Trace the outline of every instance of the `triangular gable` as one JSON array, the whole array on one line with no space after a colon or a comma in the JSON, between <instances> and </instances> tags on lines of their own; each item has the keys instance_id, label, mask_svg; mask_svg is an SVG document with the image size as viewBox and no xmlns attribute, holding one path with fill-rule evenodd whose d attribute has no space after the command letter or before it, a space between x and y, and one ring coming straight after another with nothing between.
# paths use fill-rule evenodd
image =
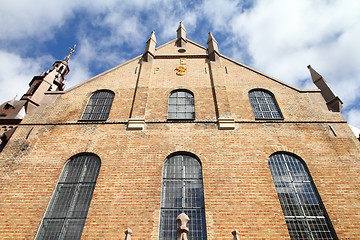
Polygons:
<instances>
[{"instance_id":1,"label":"triangular gable","mask_svg":"<svg viewBox=\"0 0 360 240\"><path fill-rule=\"evenodd\" d=\"M187 43L192 45L202 50L197 53L179 53L174 51L173 53L166 53L165 48L170 47L174 49L179 49L179 47L175 46L177 39L172 40L167 42L163 44L155 49L155 53L156 53L155 57L172 56L183 56L184 58L194 56L200 56L207 57L207 48L189 39L186 39ZM266 74L259 71L253 68L228 57L220 53L220 57L249 70L260 75L273 81L296 91L304 93L307 92L320 92L320 89L308 89L304 90L297 88ZM135 61L140 61L143 55L139 55L129 60L108 70L78 84L66 90L62 91L50 91L44 94L62 94L67 93L82 86L103 76L114 71Z\"/></svg>"}]
</instances>

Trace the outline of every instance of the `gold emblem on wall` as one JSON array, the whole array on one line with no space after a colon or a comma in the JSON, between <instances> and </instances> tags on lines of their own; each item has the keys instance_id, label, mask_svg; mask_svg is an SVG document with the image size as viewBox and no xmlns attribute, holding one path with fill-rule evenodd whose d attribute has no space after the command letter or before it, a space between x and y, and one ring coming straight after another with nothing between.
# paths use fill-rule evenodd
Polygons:
<instances>
[{"instance_id":1,"label":"gold emblem on wall","mask_svg":"<svg viewBox=\"0 0 360 240\"><path fill-rule=\"evenodd\" d=\"M186 63L186 59L181 58L180 61L180 66L178 66L175 70L177 71L176 74L181 76L185 75L185 74L187 70Z\"/></svg>"}]
</instances>

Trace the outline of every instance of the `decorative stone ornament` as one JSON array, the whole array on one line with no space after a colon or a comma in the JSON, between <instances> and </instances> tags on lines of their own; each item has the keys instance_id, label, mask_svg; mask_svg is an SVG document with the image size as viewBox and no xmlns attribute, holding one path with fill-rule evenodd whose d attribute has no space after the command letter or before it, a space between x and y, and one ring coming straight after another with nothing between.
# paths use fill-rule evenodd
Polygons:
<instances>
[{"instance_id":1,"label":"decorative stone ornament","mask_svg":"<svg viewBox=\"0 0 360 240\"><path fill-rule=\"evenodd\" d=\"M185 75L185 74L187 70L186 64L186 60L185 58L181 58L180 61L180 66L174 69L177 71L176 74L181 76Z\"/></svg>"},{"instance_id":2,"label":"decorative stone ornament","mask_svg":"<svg viewBox=\"0 0 360 240\"><path fill-rule=\"evenodd\" d=\"M235 229L232 231L232 235L234 236L233 240L240 240L239 236L239 232Z\"/></svg>"},{"instance_id":3,"label":"decorative stone ornament","mask_svg":"<svg viewBox=\"0 0 360 240\"><path fill-rule=\"evenodd\" d=\"M190 219L185 213L180 213L176 219L176 221L179 225L178 229L177 230L177 240L188 240L188 234L189 230L186 225L187 225L190 220Z\"/></svg>"},{"instance_id":4,"label":"decorative stone ornament","mask_svg":"<svg viewBox=\"0 0 360 240\"><path fill-rule=\"evenodd\" d=\"M185 73L187 69L185 66L181 65L179 66L175 69L177 71L176 74L181 76L185 75Z\"/></svg>"},{"instance_id":5,"label":"decorative stone ornament","mask_svg":"<svg viewBox=\"0 0 360 240\"><path fill-rule=\"evenodd\" d=\"M131 240L131 234L133 233L131 229L129 227L125 232L126 237L125 235L125 240Z\"/></svg>"}]
</instances>

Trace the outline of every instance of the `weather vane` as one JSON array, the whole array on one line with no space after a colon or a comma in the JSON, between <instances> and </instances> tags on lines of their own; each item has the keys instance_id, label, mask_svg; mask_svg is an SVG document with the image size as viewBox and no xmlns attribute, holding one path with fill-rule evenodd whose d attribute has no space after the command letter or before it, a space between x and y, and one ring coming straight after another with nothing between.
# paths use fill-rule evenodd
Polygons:
<instances>
[{"instance_id":1,"label":"weather vane","mask_svg":"<svg viewBox=\"0 0 360 240\"><path fill-rule=\"evenodd\" d=\"M69 48L70 50L69 55L73 55L71 54L76 53L75 48L76 48L76 44L74 44L73 48Z\"/></svg>"},{"instance_id":2,"label":"weather vane","mask_svg":"<svg viewBox=\"0 0 360 240\"><path fill-rule=\"evenodd\" d=\"M69 48L70 50L69 54L68 54L64 60L67 61L69 60L71 55L77 51L75 51L76 45L75 43L73 47L74 48Z\"/></svg>"}]
</instances>

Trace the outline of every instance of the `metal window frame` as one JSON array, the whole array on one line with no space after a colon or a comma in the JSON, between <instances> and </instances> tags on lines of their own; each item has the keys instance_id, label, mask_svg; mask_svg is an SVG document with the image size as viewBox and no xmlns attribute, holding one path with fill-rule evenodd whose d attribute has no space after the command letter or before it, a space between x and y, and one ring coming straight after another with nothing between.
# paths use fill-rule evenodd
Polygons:
<instances>
[{"instance_id":1,"label":"metal window frame","mask_svg":"<svg viewBox=\"0 0 360 240\"><path fill-rule=\"evenodd\" d=\"M253 112L254 116L256 120L283 120L284 118L282 113L273 93L267 90L263 89L253 89L248 92L248 95L249 99ZM268 108L270 110L266 111L265 111L260 108L264 107L264 106ZM256 96L255 97L256 93L261 93L266 96ZM272 110L272 107L276 108L276 110ZM270 117L266 116L264 115L269 115Z\"/></svg>"},{"instance_id":2,"label":"metal window frame","mask_svg":"<svg viewBox=\"0 0 360 240\"><path fill-rule=\"evenodd\" d=\"M161 200L160 220L159 235L159 240L168 240L163 237L164 231L169 231L169 229L165 230L164 227L169 226L164 222L168 219L163 215L174 213L176 212L179 213L184 212L191 216L194 213L196 217L200 217L200 225L195 228L191 229L191 224L196 222L194 218L189 224L190 230L189 234L189 238L194 234L192 239L205 240L207 237L206 229L205 206L204 193L201 162L195 156L184 153L171 154L164 162L163 174L163 178ZM168 199L166 195L169 193L165 187L168 182L180 183L181 203L181 207L167 206L166 207ZM190 188L186 188L186 182L191 182L201 184L201 200L196 202L200 206L195 206L190 203L190 206L186 204L186 190ZM169 168L169 161L175 157L181 157L181 165L173 165L176 166L180 166L181 175L178 178L176 172L172 172L173 175L171 176L166 172ZM184 157L187 157L198 164L198 165L192 169L196 170L189 174L191 175L198 172L198 176L187 177L185 170L186 166L184 163ZM171 226L176 226L175 218L176 220L176 213L173 217ZM204 237L200 238L195 236L195 233L200 233ZM174 229L170 229L170 231L173 231L172 235L176 236L176 228ZM194 165L186 165L189 166L196 166Z\"/></svg>"},{"instance_id":3,"label":"metal window frame","mask_svg":"<svg viewBox=\"0 0 360 240\"><path fill-rule=\"evenodd\" d=\"M168 98L168 120L195 120L195 102L194 95L190 90L186 89L178 89L171 91L171 92ZM190 96L192 100L192 104L179 104L177 103L179 98L177 96L176 98L174 97L176 99L176 103L174 104L170 103L170 100L174 94L180 93L181 92L185 93L185 97L183 98L186 98L186 95ZM186 114L190 114L193 116L189 117L179 117L177 116L180 112L176 110L177 111L171 111L170 113L170 105L175 106L176 109L181 106L184 106L186 110L186 108L190 106L191 107L192 105L193 111L186 112L188 111L185 110L185 116ZM173 117L169 116L174 113L176 115Z\"/></svg>"},{"instance_id":4,"label":"metal window frame","mask_svg":"<svg viewBox=\"0 0 360 240\"><path fill-rule=\"evenodd\" d=\"M111 110L111 108L115 95L114 91L108 90L98 90L94 92L93 92L88 101L84 109L80 120L78 121L106 121L108 117ZM100 113L98 113L94 111L96 107L102 107L102 109ZM97 102L102 99L106 100L104 104L97 104ZM88 107L92 107L91 111L88 114L86 111ZM104 97L100 95L106 93L108 94ZM90 102L95 101L95 104L94 104ZM109 103L105 103L108 99Z\"/></svg>"},{"instance_id":5,"label":"metal window frame","mask_svg":"<svg viewBox=\"0 0 360 240\"><path fill-rule=\"evenodd\" d=\"M307 235L306 239L338 239L329 217L323 204L310 173L304 161L295 155L283 152L279 152L271 155L268 162L278 196L281 207L283 212L290 236L293 239L305 239L302 237L296 237L298 236ZM287 183L291 186L296 198L296 205L300 212L301 215L286 215L285 212L285 207L289 205L283 205L279 191L276 183ZM311 204L315 206L317 205L320 211L321 209L322 215L309 215L307 210L303 207L307 206L304 202L305 197L299 197L303 193L298 188L303 185L308 191L305 193L312 193L307 196L309 200L315 197L317 204ZM327 231L313 231L309 222L317 219L322 220L326 223ZM302 174L298 176L304 176L308 179L303 179L297 180L294 178L295 172L289 165L290 160L302 167L295 170ZM281 175L279 171L276 167L279 163L286 172L285 173L290 180L285 182L284 178L275 179L277 175ZM302 232L291 229L296 225L290 223L293 222L299 227L304 221L306 229ZM316 235L322 233L326 233L326 237L317 238ZM306 184L310 184L310 188L305 186ZM286 212L290 212L287 208ZM286 193L293 193L289 191Z\"/></svg>"},{"instance_id":6,"label":"metal window frame","mask_svg":"<svg viewBox=\"0 0 360 240\"><path fill-rule=\"evenodd\" d=\"M82 221L81 225L77 233L77 239L80 239L82 234L83 229L87 215L91 202L92 197L101 165L101 161L99 157L94 154L84 153L82 154L78 154L69 159L66 163L63 169L48 205L48 206L35 237L36 240L44 239L44 235L46 230L44 225L46 221L54 221L58 220L61 225L59 228L60 229L57 233L57 237L53 236L52 235L51 240L62 239L67 232L65 228L67 223L73 220ZM55 199L61 195L58 195L59 186L74 186L74 191L71 196L70 204L66 207L66 214L64 214L64 217L51 217L53 209L57 203ZM77 198L81 193L80 187L85 184L90 185L91 189L89 193L88 199L89 203L84 212L85 212L84 216L80 217L72 216L68 216L71 210L75 209L77 202ZM74 161L81 161L81 158L85 158L81 166L80 174L77 181L63 181L64 174L68 173L69 168L73 166L69 164ZM82 181L82 180L86 173L85 165L90 161L97 161L94 167L95 171L90 173L94 174L92 182Z\"/></svg>"}]
</instances>

